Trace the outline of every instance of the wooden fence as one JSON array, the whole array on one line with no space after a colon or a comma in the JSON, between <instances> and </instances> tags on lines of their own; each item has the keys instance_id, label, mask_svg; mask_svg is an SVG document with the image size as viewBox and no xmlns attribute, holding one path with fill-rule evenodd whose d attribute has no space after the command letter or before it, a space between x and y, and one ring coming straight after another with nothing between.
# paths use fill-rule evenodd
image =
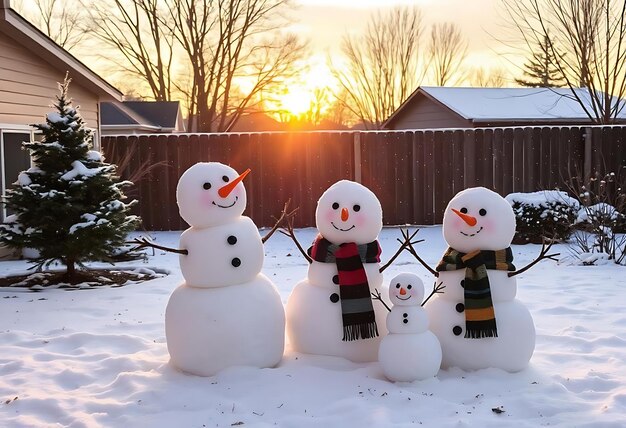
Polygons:
<instances>
[{"instance_id":1,"label":"wooden fence","mask_svg":"<svg viewBox=\"0 0 626 428\"><path fill-rule=\"evenodd\" d=\"M513 192L529 192L543 189L564 188L570 177L601 171L616 171L626 164L626 127L534 127L530 128L511 128L368 132L330 132L142 135L102 137L102 146L108 161L121 164L121 177L129 178L148 165L152 168L126 193L139 200L137 212L143 219L143 227L148 230L179 230L188 227L178 214L175 195L178 179L185 170L197 162L216 161L228 164L240 172L249 167L253 170L245 182L248 195L247 213L259 226L271 226L286 200L291 198L293 206L300 207L295 221L298 227L315 226L314 215L317 199L325 189L340 179L356 180L370 188L379 198L383 207L385 224L436 224L441 222L445 207L454 194L467 187L485 186L503 195Z\"/></svg>"}]
</instances>

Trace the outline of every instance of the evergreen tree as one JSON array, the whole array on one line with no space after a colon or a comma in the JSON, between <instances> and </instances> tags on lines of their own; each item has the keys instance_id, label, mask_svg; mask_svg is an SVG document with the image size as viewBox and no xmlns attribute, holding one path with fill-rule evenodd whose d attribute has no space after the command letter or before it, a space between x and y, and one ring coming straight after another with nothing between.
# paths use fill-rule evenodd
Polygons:
<instances>
[{"instance_id":1,"label":"evergreen tree","mask_svg":"<svg viewBox=\"0 0 626 428\"><path fill-rule=\"evenodd\" d=\"M76 267L88 261L110 261L125 241L127 234L136 228L139 222L138 217L128 214L129 208L135 201L128 204L122 202L125 198L121 189L131 182L121 182L115 175L116 166L105 163L101 153L92 150L93 131L86 128L82 118L68 97L69 80L66 76L64 83L59 85L60 93L54 106L55 111L48 113L44 124L33 125L43 136L42 142L23 142L23 147L31 153L34 166L20 174L14 186L5 193L5 205L15 213L4 224L0 224L0 242L15 249L30 248L38 249L39 257L34 260L38 268L49 266L52 262L59 262L67 267L66 279L71 282L75 277Z\"/></svg>"},{"instance_id":2,"label":"evergreen tree","mask_svg":"<svg viewBox=\"0 0 626 428\"><path fill-rule=\"evenodd\" d=\"M561 87L565 85L565 80L556 65L556 59L551 47L551 41L549 36L545 36L543 43L538 43L537 51L532 53L532 56L524 66L524 75L529 79L515 79L516 83L522 86L529 87Z\"/></svg>"}]
</instances>

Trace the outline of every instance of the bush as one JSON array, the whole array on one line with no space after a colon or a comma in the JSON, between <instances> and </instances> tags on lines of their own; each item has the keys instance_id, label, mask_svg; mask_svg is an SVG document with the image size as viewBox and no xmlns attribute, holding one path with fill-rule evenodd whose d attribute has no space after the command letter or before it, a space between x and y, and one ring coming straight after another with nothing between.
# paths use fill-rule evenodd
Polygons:
<instances>
[{"instance_id":1,"label":"bush","mask_svg":"<svg viewBox=\"0 0 626 428\"><path fill-rule=\"evenodd\" d=\"M608 260L618 264L626 263L626 191L626 165L616 172L602 173L597 172L585 181L579 177L574 177L571 181L570 189L577 195L581 203L581 208L576 220L576 230L572 246L572 252L581 260L589 255L600 254L605 254Z\"/></svg>"},{"instance_id":2,"label":"bush","mask_svg":"<svg viewBox=\"0 0 626 428\"><path fill-rule=\"evenodd\" d=\"M573 225L579 214L580 204L576 199L572 198L565 192L554 190L550 191L541 191L530 193L512 193L505 198L511 205L515 214L517 224L516 233L513 244L540 243L545 239L560 241L567 240L573 231Z\"/></svg>"}]
</instances>

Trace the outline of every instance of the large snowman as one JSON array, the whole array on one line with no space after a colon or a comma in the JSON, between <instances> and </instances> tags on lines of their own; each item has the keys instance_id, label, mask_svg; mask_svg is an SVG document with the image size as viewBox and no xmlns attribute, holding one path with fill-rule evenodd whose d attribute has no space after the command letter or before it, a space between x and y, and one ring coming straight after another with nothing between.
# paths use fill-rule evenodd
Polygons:
<instances>
[{"instance_id":1,"label":"large snowman","mask_svg":"<svg viewBox=\"0 0 626 428\"><path fill-rule=\"evenodd\" d=\"M383 282L382 270L379 262L381 250L377 238L382 228L382 209L379 201L371 191L359 183L343 180L334 184L322 194L318 202L316 212L316 223L319 234L306 256L310 263L307 278L296 285L288 300L286 308L288 337L294 350L303 353L341 357L357 362L376 361L381 337L387 333L385 326L386 309L380 304L373 305L371 294L375 289L381 289Z\"/></svg>"},{"instance_id":2,"label":"large snowman","mask_svg":"<svg viewBox=\"0 0 626 428\"><path fill-rule=\"evenodd\" d=\"M525 369L532 355L535 345L535 327L529 311L516 297L517 289L511 244L516 228L515 216L509 203L495 192L482 187L463 190L448 203L443 220L443 235L449 247L436 269L440 291L425 307L430 318L430 327L442 344L442 368L455 366L466 370L497 368L513 372Z\"/></svg>"},{"instance_id":3,"label":"large snowman","mask_svg":"<svg viewBox=\"0 0 626 428\"><path fill-rule=\"evenodd\" d=\"M246 192L242 182L249 170L239 176L230 166L212 162L195 164L180 177L177 189L177 199L181 216L191 227L184 231L180 239L180 266L185 282L173 291L167 306L165 317L166 338L172 364L185 372L203 376L210 376L227 367L239 365L262 367L273 367L281 360L284 348L284 311L279 294L270 280L260 272L264 261L263 243L257 228L251 219L242 215L246 205Z\"/></svg>"},{"instance_id":4,"label":"large snowman","mask_svg":"<svg viewBox=\"0 0 626 428\"><path fill-rule=\"evenodd\" d=\"M426 312L421 306L424 295L424 287L420 278L413 274L407 273L401 273L391 280L389 288L389 298L393 305L387 317L386 324L389 334L382 339L380 346L378 359L386 377L393 381L411 382L417 380L422 380L434 377L439 370L442 358L441 348L438 339L432 332L428 330L429 322Z\"/></svg>"}]
</instances>

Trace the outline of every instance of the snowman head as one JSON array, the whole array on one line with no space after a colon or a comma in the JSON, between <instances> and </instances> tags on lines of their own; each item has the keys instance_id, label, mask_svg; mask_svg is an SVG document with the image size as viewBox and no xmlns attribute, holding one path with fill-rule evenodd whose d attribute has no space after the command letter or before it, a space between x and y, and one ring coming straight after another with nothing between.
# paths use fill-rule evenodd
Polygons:
<instances>
[{"instance_id":1,"label":"snowman head","mask_svg":"<svg viewBox=\"0 0 626 428\"><path fill-rule=\"evenodd\" d=\"M410 273L401 273L392 279L389 286L389 297L393 305L406 306L421 305L424 297L424 288L422 280L417 275Z\"/></svg>"},{"instance_id":2,"label":"snowman head","mask_svg":"<svg viewBox=\"0 0 626 428\"><path fill-rule=\"evenodd\" d=\"M353 242L357 244L366 244L376 239L382 227L382 209L379 201L372 191L360 184L345 179L334 184L322 194L318 202L316 212L316 225L321 235L329 241L335 244Z\"/></svg>"},{"instance_id":3,"label":"snowman head","mask_svg":"<svg viewBox=\"0 0 626 428\"><path fill-rule=\"evenodd\" d=\"M450 247L460 252L467 253L477 250L500 250L509 247L515 233L516 223L515 216L511 206L506 200L496 193L483 187L476 187L467 189L457 194L449 203L444 214L443 223L443 231L444 237Z\"/></svg>"},{"instance_id":4,"label":"snowman head","mask_svg":"<svg viewBox=\"0 0 626 428\"><path fill-rule=\"evenodd\" d=\"M250 171L249 169L240 175L229 166L216 162L208 163L198 163L189 168L180 178L177 188L177 200L181 217L191 226L197 228L204 228L222 224L241 216L246 206L246 191L241 181Z\"/></svg>"}]
</instances>

